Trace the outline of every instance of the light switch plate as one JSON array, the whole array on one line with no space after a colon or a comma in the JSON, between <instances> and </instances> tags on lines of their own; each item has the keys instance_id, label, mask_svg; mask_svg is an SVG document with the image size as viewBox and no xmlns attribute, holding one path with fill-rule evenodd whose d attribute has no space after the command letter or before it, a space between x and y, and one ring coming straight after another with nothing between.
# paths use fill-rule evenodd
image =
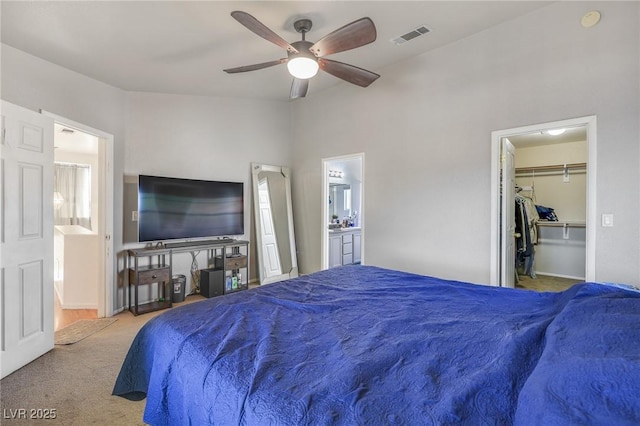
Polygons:
<instances>
[{"instance_id":1,"label":"light switch plate","mask_svg":"<svg viewBox=\"0 0 640 426\"><path fill-rule=\"evenodd\" d=\"M135 222L138 221L138 211L132 211L132 213L131 220Z\"/></svg>"},{"instance_id":2,"label":"light switch plate","mask_svg":"<svg viewBox=\"0 0 640 426\"><path fill-rule=\"evenodd\" d=\"M602 227L613 227L613 214L602 214Z\"/></svg>"}]
</instances>

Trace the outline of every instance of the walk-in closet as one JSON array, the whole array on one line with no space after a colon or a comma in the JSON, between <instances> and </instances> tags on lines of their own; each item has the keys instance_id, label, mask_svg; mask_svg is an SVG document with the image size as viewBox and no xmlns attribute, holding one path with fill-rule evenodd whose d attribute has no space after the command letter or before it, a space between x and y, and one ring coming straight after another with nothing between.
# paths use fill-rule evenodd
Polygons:
<instances>
[{"instance_id":1,"label":"walk-in closet","mask_svg":"<svg viewBox=\"0 0 640 426\"><path fill-rule=\"evenodd\" d=\"M518 274L523 274L535 279L537 275L549 276L584 280L586 268L587 169L588 147L585 128L567 129L571 134L565 136L560 143L552 134L542 135L535 143L519 141L517 137L512 139L516 148L515 155L516 209L516 232L519 238L517 242L516 269Z\"/></svg>"}]
</instances>

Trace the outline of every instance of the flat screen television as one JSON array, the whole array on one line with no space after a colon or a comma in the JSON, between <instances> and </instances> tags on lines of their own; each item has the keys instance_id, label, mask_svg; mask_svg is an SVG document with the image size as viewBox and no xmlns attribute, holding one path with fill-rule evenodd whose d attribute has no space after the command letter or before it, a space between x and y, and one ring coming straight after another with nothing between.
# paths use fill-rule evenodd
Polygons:
<instances>
[{"instance_id":1,"label":"flat screen television","mask_svg":"<svg viewBox=\"0 0 640 426\"><path fill-rule=\"evenodd\" d=\"M243 182L208 181L156 176L140 175L138 186L138 238L140 242L146 242L207 237L235 236L244 234L244 213Z\"/></svg>"}]
</instances>

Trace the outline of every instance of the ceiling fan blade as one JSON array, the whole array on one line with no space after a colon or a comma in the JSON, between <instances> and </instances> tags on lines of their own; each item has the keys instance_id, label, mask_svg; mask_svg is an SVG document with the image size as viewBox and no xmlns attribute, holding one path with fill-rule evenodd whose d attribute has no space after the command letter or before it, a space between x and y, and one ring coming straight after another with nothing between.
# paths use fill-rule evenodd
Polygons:
<instances>
[{"instance_id":1,"label":"ceiling fan blade","mask_svg":"<svg viewBox=\"0 0 640 426\"><path fill-rule=\"evenodd\" d=\"M375 41L377 35L375 26L370 18L365 17L348 24L338 29L327 35L313 45L309 49L315 56L320 57L348 50L362 46Z\"/></svg>"},{"instance_id":2,"label":"ceiling fan blade","mask_svg":"<svg viewBox=\"0 0 640 426\"><path fill-rule=\"evenodd\" d=\"M363 87L367 87L377 79L380 75L364 69L355 66L324 58L319 58L318 61L320 69L334 76L356 85Z\"/></svg>"},{"instance_id":3,"label":"ceiling fan blade","mask_svg":"<svg viewBox=\"0 0 640 426\"><path fill-rule=\"evenodd\" d=\"M288 58L281 58L281 59L273 61L256 64L227 69L222 70L227 73L237 73L257 70L277 65L288 62Z\"/></svg>"},{"instance_id":4,"label":"ceiling fan blade","mask_svg":"<svg viewBox=\"0 0 640 426\"><path fill-rule=\"evenodd\" d=\"M251 31L265 39L283 48L292 53L298 53L298 51L286 41L251 15L245 12L239 11L232 11L231 16Z\"/></svg>"},{"instance_id":5,"label":"ceiling fan blade","mask_svg":"<svg viewBox=\"0 0 640 426\"><path fill-rule=\"evenodd\" d=\"M299 98L305 97L307 93L309 84L309 79L302 79L294 78L291 88L290 95L290 100L293 100Z\"/></svg>"}]
</instances>

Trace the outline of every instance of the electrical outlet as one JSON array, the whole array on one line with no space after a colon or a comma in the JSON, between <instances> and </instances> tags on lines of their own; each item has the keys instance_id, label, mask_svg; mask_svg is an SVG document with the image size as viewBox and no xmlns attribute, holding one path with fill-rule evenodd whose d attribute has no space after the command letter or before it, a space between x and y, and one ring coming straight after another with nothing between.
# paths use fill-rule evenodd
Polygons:
<instances>
[{"instance_id":1,"label":"electrical outlet","mask_svg":"<svg viewBox=\"0 0 640 426\"><path fill-rule=\"evenodd\" d=\"M132 221L137 222L138 220L138 211L132 211L131 218Z\"/></svg>"},{"instance_id":2,"label":"electrical outlet","mask_svg":"<svg viewBox=\"0 0 640 426\"><path fill-rule=\"evenodd\" d=\"M602 227L613 227L613 214L602 214Z\"/></svg>"}]
</instances>

